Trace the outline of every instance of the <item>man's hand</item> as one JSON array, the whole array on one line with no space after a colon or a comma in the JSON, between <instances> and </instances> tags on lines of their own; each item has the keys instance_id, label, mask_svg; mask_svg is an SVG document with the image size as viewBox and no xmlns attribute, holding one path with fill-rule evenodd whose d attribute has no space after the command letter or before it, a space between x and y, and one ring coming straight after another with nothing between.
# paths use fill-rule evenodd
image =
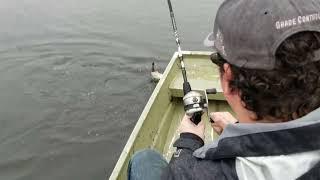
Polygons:
<instances>
[{"instance_id":1,"label":"man's hand","mask_svg":"<svg viewBox=\"0 0 320 180\"><path fill-rule=\"evenodd\" d=\"M180 133L190 133L194 134L198 136L204 140L204 134L205 126L203 120L197 125L196 125L191 121L189 116L185 115L182 120L179 129Z\"/></svg>"},{"instance_id":2,"label":"man's hand","mask_svg":"<svg viewBox=\"0 0 320 180\"><path fill-rule=\"evenodd\" d=\"M228 124L234 124L238 122L238 120L233 117L229 112L214 112L209 114L214 123L211 123L211 125L215 132L219 134L220 135L224 129Z\"/></svg>"}]
</instances>

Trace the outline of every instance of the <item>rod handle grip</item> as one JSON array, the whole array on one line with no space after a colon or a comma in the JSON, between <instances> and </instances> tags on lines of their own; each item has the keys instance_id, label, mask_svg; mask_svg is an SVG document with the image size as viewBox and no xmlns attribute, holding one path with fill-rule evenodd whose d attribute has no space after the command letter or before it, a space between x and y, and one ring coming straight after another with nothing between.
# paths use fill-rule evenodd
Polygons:
<instances>
[{"instance_id":1,"label":"rod handle grip","mask_svg":"<svg viewBox=\"0 0 320 180\"><path fill-rule=\"evenodd\" d=\"M190 92L191 92L192 88L191 90L191 86L189 82L184 82L183 85L183 89L184 95L185 95Z\"/></svg>"},{"instance_id":2,"label":"rod handle grip","mask_svg":"<svg viewBox=\"0 0 320 180\"><path fill-rule=\"evenodd\" d=\"M190 120L196 125L198 125L201 121L202 116L203 112L197 112L193 114Z\"/></svg>"}]
</instances>

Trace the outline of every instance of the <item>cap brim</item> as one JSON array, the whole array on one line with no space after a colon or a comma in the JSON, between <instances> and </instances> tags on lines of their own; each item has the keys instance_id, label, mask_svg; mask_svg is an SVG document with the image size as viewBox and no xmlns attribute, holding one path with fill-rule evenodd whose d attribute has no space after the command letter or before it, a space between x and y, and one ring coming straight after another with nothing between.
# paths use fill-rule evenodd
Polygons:
<instances>
[{"instance_id":1,"label":"cap brim","mask_svg":"<svg viewBox=\"0 0 320 180\"><path fill-rule=\"evenodd\" d=\"M214 47L214 43L215 45L214 40L214 35L212 31L205 39L203 42L204 46L209 47Z\"/></svg>"}]
</instances>

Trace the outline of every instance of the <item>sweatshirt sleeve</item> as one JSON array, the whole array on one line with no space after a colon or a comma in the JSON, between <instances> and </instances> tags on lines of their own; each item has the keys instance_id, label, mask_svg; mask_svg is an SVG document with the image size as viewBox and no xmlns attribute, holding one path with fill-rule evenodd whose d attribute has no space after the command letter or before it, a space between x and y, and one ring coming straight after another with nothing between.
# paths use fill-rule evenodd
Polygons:
<instances>
[{"instance_id":1,"label":"sweatshirt sleeve","mask_svg":"<svg viewBox=\"0 0 320 180\"><path fill-rule=\"evenodd\" d=\"M190 133L181 133L179 139L175 142L173 146L178 148L177 149L176 151L173 155L168 166L164 171L162 179L175 180L177 180L192 179L193 175L193 169L198 160L197 158L192 155L195 150L203 146L204 142L201 138L194 134Z\"/></svg>"}]
</instances>

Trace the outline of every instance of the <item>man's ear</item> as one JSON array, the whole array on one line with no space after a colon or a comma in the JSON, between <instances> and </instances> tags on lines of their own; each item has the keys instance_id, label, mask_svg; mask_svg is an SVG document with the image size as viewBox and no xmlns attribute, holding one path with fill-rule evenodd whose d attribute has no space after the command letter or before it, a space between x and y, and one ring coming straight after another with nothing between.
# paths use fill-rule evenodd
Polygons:
<instances>
[{"instance_id":1,"label":"man's ear","mask_svg":"<svg viewBox=\"0 0 320 180\"><path fill-rule=\"evenodd\" d=\"M233 77L230 65L226 63L223 65L224 71L223 75L222 73L221 81L221 85L225 96L230 95L233 93L231 88L229 84L230 84L229 82L231 81Z\"/></svg>"}]
</instances>

